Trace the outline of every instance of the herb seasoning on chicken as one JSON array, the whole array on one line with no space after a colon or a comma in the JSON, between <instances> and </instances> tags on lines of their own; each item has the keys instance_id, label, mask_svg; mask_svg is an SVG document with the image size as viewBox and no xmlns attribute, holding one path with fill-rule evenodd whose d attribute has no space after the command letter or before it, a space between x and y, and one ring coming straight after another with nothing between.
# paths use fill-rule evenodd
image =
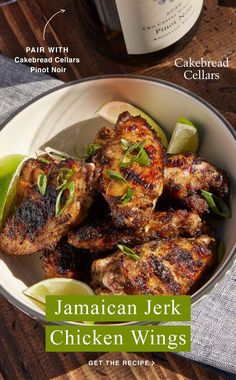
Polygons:
<instances>
[{"instance_id":1,"label":"herb seasoning on chicken","mask_svg":"<svg viewBox=\"0 0 236 380\"><path fill-rule=\"evenodd\" d=\"M0 249L3 253L15 255L24 255L36 253L48 249L54 249L62 236L66 235L70 227L78 225L84 220L87 215L87 210L92 205L91 173L94 169L93 164L84 164L77 160L70 158L62 160L51 159L51 156L44 156L38 159L30 159L25 163L20 177L18 182L17 199L17 206L15 212L8 219L0 235Z\"/></svg>"},{"instance_id":2,"label":"herb seasoning on chicken","mask_svg":"<svg viewBox=\"0 0 236 380\"><path fill-rule=\"evenodd\" d=\"M110 207L114 225L118 227L128 227L137 228L147 223L151 216L157 201L163 190L163 170L164 166L163 149L160 139L156 136L155 132L142 117L138 116L133 117L128 112L124 112L119 117L110 138L106 140L102 150L99 155L99 165L102 167L100 179L101 192L108 203Z\"/></svg>"}]
</instances>

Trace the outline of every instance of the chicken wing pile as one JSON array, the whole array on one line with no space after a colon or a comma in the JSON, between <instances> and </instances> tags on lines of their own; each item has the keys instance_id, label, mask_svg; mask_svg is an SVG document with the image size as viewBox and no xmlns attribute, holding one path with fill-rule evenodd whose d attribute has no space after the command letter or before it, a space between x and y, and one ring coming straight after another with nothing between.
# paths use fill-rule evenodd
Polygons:
<instances>
[{"instance_id":1,"label":"chicken wing pile","mask_svg":"<svg viewBox=\"0 0 236 380\"><path fill-rule=\"evenodd\" d=\"M209 211L208 204L202 195L202 190L209 191L222 199L227 200L229 195L229 180L225 173L195 154L191 153L168 155L156 133L141 116L131 116L127 111L120 115L114 128L102 128L89 148L89 154L85 159L77 159L61 155L44 154L35 159L31 158L25 162L18 181L15 204L0 234L0 252L11 255L26 255L40 252L42 256L42 264L46 277L66 277L85 280L94 290L96 294L191 294L215 265L217 239L209 224Z\"/></svg>"},{"instance_id":2,"label":"chicken wing pile","mask_svg":"<svg viewBox=\"0 0 236 380\"><path fill-rule=\"evenodd\" d=\"M8 254L17 255L24 255L36 253L48 249L54 249L62 237L66 235L71 227L78 225L85 219L88 210L92 203L92 195L91 178L94 168L94 164L84 164L79 161L70 158L63 160L52 160L50 156L44 156L39 159L29 159L25 164L23 168L18 182L17 191L16 208L14 214L9 217L0 236L0 250Z\"/></svg>"}]
</instances>

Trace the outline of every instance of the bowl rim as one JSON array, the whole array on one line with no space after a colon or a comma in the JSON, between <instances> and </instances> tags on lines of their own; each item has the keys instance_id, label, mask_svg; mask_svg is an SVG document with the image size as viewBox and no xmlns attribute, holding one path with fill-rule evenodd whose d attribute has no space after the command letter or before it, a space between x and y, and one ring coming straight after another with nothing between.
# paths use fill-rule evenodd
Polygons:
<instances>
[{"instance_id":1,"label":"bowl rim","mask_svg":"<svg viewBox=\"0 0 236 380\"><path fill-rule=\"evenodd\" d=\"M181 86L169 81L149 76L130 74L110 74L108 75L98 75L63 83L50 89L35 97L21 106L8 117L0 126L0 133L15 117L25 109L42 98L47 96L62 89L82 83L94 81L114 79L130 79L153 82L179 91L193 98L206 107L218 117L229 131L236 142L236 131L224 116L213 106L207 101L193 92ZM213 274L213 277L209 279L207 283L202 286L195 294L191 296L191 302L194 306L201 300L208 296L209 292L213 290L225 276L231 270L236 259L235 255L236 251L234 246L231 253L222 266L218 273ZM55 322L51 323L47 322L45 316L39 312L31 309L30 307L23 304L0 285L0 293L7 301L30 317L44 323L57 325L66 324L72 324L68 322ZM115 323L117 325L125 325L150 324L150 322L134 322ZM82 323L76 323L76 325L85 325ZM114 323L108 323L105 325L113 325ZM95 324L99 326L99 323Z\"/></svg>"}]
</instances>

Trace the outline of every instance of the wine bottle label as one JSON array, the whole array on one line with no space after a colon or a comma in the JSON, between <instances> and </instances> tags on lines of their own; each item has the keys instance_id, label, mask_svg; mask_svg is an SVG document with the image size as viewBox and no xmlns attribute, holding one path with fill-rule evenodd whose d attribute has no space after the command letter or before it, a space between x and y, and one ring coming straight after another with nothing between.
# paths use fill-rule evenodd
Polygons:
<instances>
[{"instance_id":1,"label":"wine bottle label","mask_svg":"<svg viewBox=\"0 0 236 380\"><path fill-rule=\"evenodd\" d=\"M157 51L167 47L178 41L181 38L190 30L199 17L203 4L203 0L115 0L127 49L128 54L143 54Z\"/></svg>"}]
</instances>

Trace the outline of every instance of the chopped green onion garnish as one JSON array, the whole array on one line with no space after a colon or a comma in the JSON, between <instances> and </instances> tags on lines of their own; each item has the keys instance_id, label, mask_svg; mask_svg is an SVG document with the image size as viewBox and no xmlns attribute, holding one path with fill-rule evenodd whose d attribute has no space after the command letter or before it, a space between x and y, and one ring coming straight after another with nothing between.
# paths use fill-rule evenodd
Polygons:
<instances>
[{"instance_id":1,"label":"chopped green onion garnish","mask_svg":"<svg viewBox=\"0 0 236 380\"><path fill-rule=\"evenodd\" d=\"M60 191L58 195L56 200L55 215L58 216L60 215L64 208L66 208L72 201L74 196L75 190L75 186L74 182L68 182L70 183L66 183ZM65 190L69 190L69 195L64 206L62 208L61 201L61 200L63 193Z\"/></svg>"},{"instance_id":2,"label":"chopped green onion garnish","mask_svg":"<svg viewBox=\"0 0 236 380\"><path fill-rule=\"evenodd\" d=\"M108 169L107 168L106 173L111 179L121 181L125 183L127 183L126 179L123 176L116 172ZM122 203L126 203L130 201L132 199L133 193L132 189L129 186L125 194L121 197Z\"/></svg>"},{"instance_id":3,"label":"chopped green onion garnish","mask_svg":"<svg viewBox=\"0 0 236 380\"><path fill-rule=\"evenodd\" d=\"M132 189L129 187L128 186L127 192L121 197L122 203L126 203L130 201L132 199L133 193Z\"/></svg>"},{"instance_id":4,"label":"chopped green onion garnish","mask_svg":"<svg viewBox=\"0 0 236 380\"><path fill-rule=\"evenodd\" d=\"M229 218L231 215L230 209L229 208L224 201L220 198L211 193L204 190L201 190L201 193L204 198L206 201L210 209L216 214L224 218Z\"/></svg>"},{"instance_id":5,"label":"chopped green onion garnish","mask_svg":"<svg viewBox=\"0 0 236 380\"><path fill-rule=\"evenodd\" d=\"M64 174L64 175L66 178L70 178L74 173L74 170L69 168L60 168L59 171Z\"/></svg>"},{"instance_id":6,"label":"chopped green onion garnish","mask_svg":"<svg viewBox=\"0 0 236 380\"><path fill-rule=\"evenodd\" d=\"M125 254L131 258L136 261L140 260L140 256L137 255L134 250L124 245L117 245L118 248Z\"/></svg>"},{"instance_id":7,"label":"chopped green onion garnish","mask_svg":"<svg viewBox=\"0 0 236 380\"><path fill-rule=\"evenodd\" d=\"M225 245L223 240L221 240L218 245L217 250L217 261L219 265L222 260L224 256L225 252Z\"/></svg>"},{"instance_id":8,"label":"chopped green onion garnish","mask_svg":"<svg viewBox=\"0 0 236 380\"><path fill-rule=\"evenodd\" d=\"M150 160L144 148L143 147L140 151L139 155L136 157L135 162L137 162L139 165L144 166L149 166L150 162Z\"/></svg>"},{"instance_id":9,"label":"chopped green onion garnish","mask_svg":"<svg viewBox=\"0 0 236 380\"><path fill-rule=\"evenodd\" d=\"M130 143L125 139L121 139L120 142L121 140L121 145L124 150L126 150L130 147Z\"/></svg>"},{"instance_id":10,"label":"chopped green onion garnish","mask_svg":"<svg viewBox=\"0 0 236 380\"><path fill-rule=\"evenodd\" d=\"M45 174L41 173L40 173L37 178L37 185L40 192L43 196L45 195L47 186L47 178Z\"/></svg>"},{"instance_id":11,"label":"chopped green onion garnish","mask_svg":"<svg viewBox=\"0 0 236 380\"><path fill-rule=\"evenodd\" d=\"M89 144L85 145L85 155L84 157L86 160L90 158L96 151L102 147L102 145L98 144Z\"/></svg>"},{"instance_id":12,"label":"chopped green onion garnish","mask_svg":"<svg viewBox=\"0 0 236 380\"><path fill-rule=\"evenodd\" d=\"M126 140L125 139L121 139L121 145L122 147L126 152L121 161L119 166L122 167L126 167L130 165L134 162L136 162L140 165L143 166L147 166L150 164L150 160L144 148L145 142L145 141L140 142L138 143L132 144ZM136 155L132 155L131 153L136 151Z\"/></svg>"},{"instance_id":13,"label":"chopped green onion garnish","mask_svg":"<svg viewBox=\"0 0 236 380\"><path fill-rule=\"evenodd\" d=\"M66 158L71 158L71 156L69 156L69 155L65 153L54 149L49 147L47 147L46 146L45 151L48 155L54 159L58 160L60 161L68 159Z\"/></svg>"},{"instance_id":14,"label":"chopped green onion garnish","mask_svg":"<svg viewBox=\"0 0 236 380\"><path fill-rule=\"evenodd\" d=\"M123 176L116 172L108 169L107 168L106 173L111 179L123 181L123 182L127 183L126 179Z\"/></svg>"},{"instance_id":15,"label":"chopped green onion garnish","mask_svg":"<svg viewBox=\"0 0 236 380\"><path fill-rule=\"evenodd\" d=\"M71 169L67 168L62 168L60 169L59 170L59 174L57 180L57 185L56 190L60 190L68 181L68 180L74 173L75 172Z\"/></svg>"},{"instance_id":16,"label":"chopped green onion garnish","mask_svg":"<svg viewBox=\"0 0 236 380\"><path fill-rule=\"evenodd\" d=\"M38 157L37 159L38 161L43 163L48 164L50 163L50 161L42 157Z\"/></svg>"}]
</instances>

